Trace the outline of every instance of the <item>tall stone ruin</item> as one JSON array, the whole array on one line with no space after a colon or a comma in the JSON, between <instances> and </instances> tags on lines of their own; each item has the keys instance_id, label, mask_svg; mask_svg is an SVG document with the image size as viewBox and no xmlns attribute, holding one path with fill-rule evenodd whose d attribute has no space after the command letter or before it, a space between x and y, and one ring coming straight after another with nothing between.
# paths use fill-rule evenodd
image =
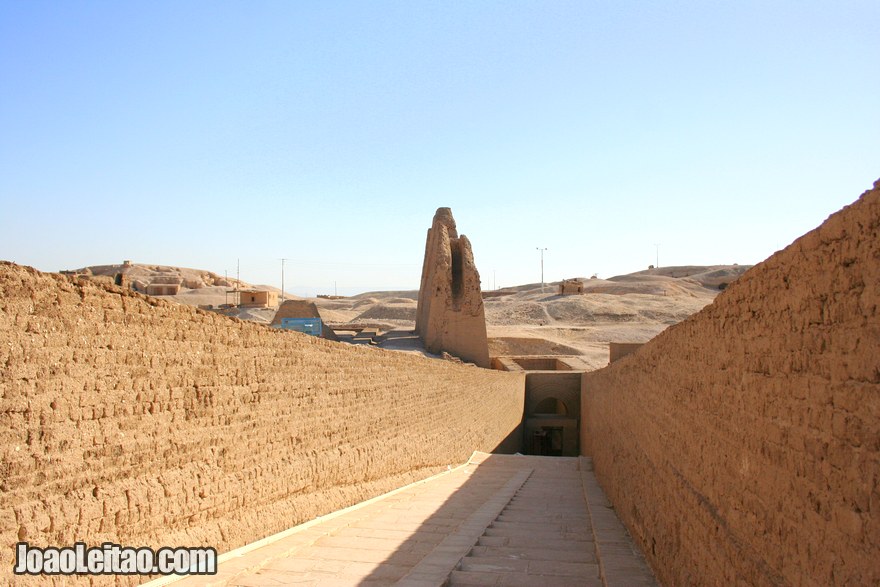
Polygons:
<instances>
[{"instance_id":1,"label":"tall stone ruin","mask_svg":"<svg viewBox=\"0 0 880 587\"><path fill-rule=\"evenodd\" d=\"M416 331L429 352L438 353L443 351L484 368L490 367L484 309L479 274L475 266L470 242L464 234L459 237L450 208L440 207L435 213L432 226L428 231L418 302L416 321Z\"/></svg>"}]
</instances>

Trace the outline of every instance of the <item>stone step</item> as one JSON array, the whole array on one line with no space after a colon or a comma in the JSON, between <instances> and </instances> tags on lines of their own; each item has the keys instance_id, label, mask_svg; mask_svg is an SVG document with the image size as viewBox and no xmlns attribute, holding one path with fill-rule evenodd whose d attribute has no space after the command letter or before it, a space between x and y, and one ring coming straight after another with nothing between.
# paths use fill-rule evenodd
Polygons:
<instances>
[{"instance_id":1,"label":"stone step","mask_svg":"<svg viewBox=\"0 0 880 587\"><path fill-rule=\"evenodd\" d=\"M499 557L482 556L484 557L467 557L462 560L457 570L490 573L514 573L534 575L545 575L566 577L570 579L585 578L599 578L599 566L595 563L570 562L558 561L520 560Z\"/></svg>"},{"instance_id":2,"label":"stone step","mask_svg":"<svg viewBox=\"0 0 880 587\"><path fill-rule=\"evenodd\" d=\"M580 538L558 538L553 539L543 538L536 538L528 536L488 536L484 535L478 539L477 546L509 547L518 548L550 548L560 550L581 550L593 548L593 541Z\"/></svg>"},{"instance_id":3,"label":"stone step","mask_svg":"<svg viewBox=\"0 0 880 587\"><path fill-rule=\"evenodd\" d=\"M521 528L525 530L533 530L537 532L592 532L591 525L583 521L579 523L575 521L571 523L549 520L545 521L541 520L532 520L528 521L524 520L501 519L503 515L497 517L489 527L501 529L506 528Z\"/></svg>"},{"instance_id":4,"label":"stone step","mask_svg":"<svg viewBox=\"0 0 880 587\"><path fill-rule=\"evenodd\" d=\"M497 519L501 521L511 522L525 524L538 524L550 522L569 522L574 524L578 524L590 525L590 519L586 517L571 517L542 512L501 512Z\"/></svg>"},{"instance_id":5,"label":"stone step","mask_svg":"<svg viewBox=\"0 0 880 587\"><path fill-rule=\"evenodd\" d=\"M507 558L525 560L536 560L591 563L597 563L593 543L582 543L582 549L563 550L552 548L515 547L499 546L475 546L471 551L468 556L477 558L482 557L488 557Z\"/></svg>"},{"instance_id":6,"label":"stone step","mask_svg":"<svg viewBox=\"0 0 880 587\"><path fill-rule=\"evenodd\" d=\"M505 574L464 571L453 571L449 577L448 585L455 587L478 587L489 586L512 587L571 587L575 584L579 587L604 587L600 578L592 579L581 577L574 580L570 577L514 574Z\"/></svg>"},{"instance_id":7,"label":"stone step","mask_svg":"<svg viewBox=\"0 0 880 587\"><path fill-rule=\"evenodd\" d=\"M580 504L573 504L570 506L560 506L556 504L528 504L526 501L521 504L514 504L508 505L503 512L519 512L541 514L545 513L571 515L577 517L588 517L582 512L573 513L571 509L566 510L566 507L576 508L584 506L582 500Z\"/></svg>"},{"instance_id":8,"label":"stone step","mask_svg":"<svg viewBox=\"0 0 880 587\"><path fill-rule=\"evenodd\" d=\"M516 503L510 502L504 510L509 511L539 512L543 511L554 512L567 512L574 515L584 515L585 512L579 512L576 508L584 507L582 498L579 506L575 501L570 506L566 504L548 503L522 502ZM566 507L571 507L575 510L566 510Z\"/></svg>"},{"instance_id":9,"label":"stone step","mask_svg":"<svg viewBox=\"0 0 880 587\"><path fill-rule=\"evenodd\" d=\"M522 536L551 539L574 539L593 540L593 534L589 528L577 527L565 527L562 525L553 528L551 524L531 527L524 527L520 525L513 525L495 522L485 530L485 535L490 536Z\"/></svg>"}]
</instances>

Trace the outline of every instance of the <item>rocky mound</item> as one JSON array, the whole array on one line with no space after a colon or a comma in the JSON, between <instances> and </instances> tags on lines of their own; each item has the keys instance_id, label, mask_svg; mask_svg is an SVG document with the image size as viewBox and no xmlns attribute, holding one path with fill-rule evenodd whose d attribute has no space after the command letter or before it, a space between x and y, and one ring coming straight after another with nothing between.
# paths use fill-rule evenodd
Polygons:
<instances>
[{"instance_id":1,"label":"rocky mound","mask_svg":"<svg viewBox=\"0 0 880 587\"><path fill-rule=\"evenodd\" d=\"M416 304L411 300L406 300L406 303L375 304L362 313L358 315L354 321L381 320L410 321L414 323L416 316Z\"/></svg>"},{"instance_id":2,"label":"rocky mound","mask_svg":"<svg viewBox=\"0 0 880 587\"><path fill-rule=\"evenodd\" d=\"M249 288L254 286L245 282L237 281L233 278L228 278L205 270L159 265L139 264L124 262L123 264L90 266L63 272L70 274L75 274L89 278L102 277L114 278L121 274L131 282L138 281L145 283L179 283L182 289L198 289L215 286L222 287L235 287L237 283L240 288Z\"/></svg>"}]
</instances>

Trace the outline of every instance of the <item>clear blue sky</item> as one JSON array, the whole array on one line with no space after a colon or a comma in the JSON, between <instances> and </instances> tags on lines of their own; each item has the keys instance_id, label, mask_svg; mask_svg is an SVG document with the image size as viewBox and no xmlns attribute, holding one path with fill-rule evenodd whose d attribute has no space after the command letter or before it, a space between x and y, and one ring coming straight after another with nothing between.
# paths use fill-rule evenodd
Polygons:
<instances>
[{"instance_id":1,"label":"clear blue sky","mask_svg":"<svg viewBox=\"0 0 880 587\"><path fill-rule=\"evenodd\" d=\"M539 280L538 247L546 247L546 280L594 274L604 277L648 268L659 242L660 265L759 262L858 197L880 174L880 1L715 1L654 3L608 1L284 2L49 2L1 0L0 13L0 257L48 271L130 260L233 272L238 258L244 280L280 285L280 257L287 257L286 289L299 294L328 293L336 280L341 292L418 287L426 231L437 206L449 206L472 243L485 288Z\"/></svg>"}]
</instances>

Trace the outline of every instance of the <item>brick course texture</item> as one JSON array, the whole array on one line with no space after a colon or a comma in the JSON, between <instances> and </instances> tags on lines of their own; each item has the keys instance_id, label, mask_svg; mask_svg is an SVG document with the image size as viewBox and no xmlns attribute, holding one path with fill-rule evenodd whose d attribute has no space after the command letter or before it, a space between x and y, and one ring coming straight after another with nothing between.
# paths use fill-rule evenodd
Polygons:
<instances>
[{"instance_id":1,"label":"brick course texture","mask_svg":"<svg viewBox=\"0 0 880 587\"><path fill-rule=\"evenodd\" d=\"M112 542L133 546L210 545L223 552L434 473L451 464L464 462L474 450L491 451L520 425L524 399L524 375L486 370L406 354L334 343L293 332L275 330L106 286L84 283L4 262L0 269L0 584L11 581L15 542L23 540L38 546ZM137 578L103 578L93 582L133 584Z\"/></svg>"},{"instance_id":2,"label":"brick course texture","mask_svg":"<svg viewBox=\"0 0 880 587\"><path fill-rule=\"evenodd\" d=\"M880 180L873 189L810 232L743 275L702 312L669 329L631 355L602 370L583 375L582 450L593 457L598 478L662 582L667 585L880 585L880 230Z\"/></svg>"}]
</instances>

